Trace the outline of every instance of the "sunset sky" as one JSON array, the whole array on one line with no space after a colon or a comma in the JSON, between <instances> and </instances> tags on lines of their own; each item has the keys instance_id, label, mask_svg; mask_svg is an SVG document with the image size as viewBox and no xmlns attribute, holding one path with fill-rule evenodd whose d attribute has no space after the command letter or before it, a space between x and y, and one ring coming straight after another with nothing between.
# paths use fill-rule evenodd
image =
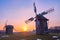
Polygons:
<instances>
[{"instance_id":1,"label":"sunset sky","mask_svg":"<svg viewBox=\"0 0 60 40\"><path fill-rule=\"evenodd\" d=\"M54 12L50 13L49 12L46 16L45 14L44 16L49 19L48 26L49 27L60 26L60 0L0 0L0 30L2 30L5 24L6 20L8 20L7 24L15 25L14 26L14 28L18 31L23 31L24 28L22 27L26 27L29 32L31 29L31 32L34 28L35 30L35 25L34 21L29 23L30 24L25 24L25 20L26 20L31 17L34 17L36 15L34 13L33 2L37 3L36 4L38 14L41 13L41 12L46 10L50 8L54 8L55 9Z\"/></svg>"}]
</instances>

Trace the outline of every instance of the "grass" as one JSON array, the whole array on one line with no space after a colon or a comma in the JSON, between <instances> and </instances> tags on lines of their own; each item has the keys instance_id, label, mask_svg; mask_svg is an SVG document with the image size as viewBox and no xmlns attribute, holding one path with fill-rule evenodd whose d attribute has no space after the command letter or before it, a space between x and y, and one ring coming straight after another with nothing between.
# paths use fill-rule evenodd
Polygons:
<instances>
[{"instance_id":1,"label":"grass","mask_svg":"<svg viewBox=\"0 0 60 40\"><path fill-rule=\"evenodd\" d=\"M4 38L0 38L0 40L23 40L21 39L30 40L37 40L35 39L39 38L43 40L56 40L51 37L54 36L59 36L59 40L60 38L60 34L55 34L51 33L48 35L42 35L30 34L32 35L25 34L27 35L23 34L15 34L9 35L9 37Z\"/></svg>"}]
</instances>

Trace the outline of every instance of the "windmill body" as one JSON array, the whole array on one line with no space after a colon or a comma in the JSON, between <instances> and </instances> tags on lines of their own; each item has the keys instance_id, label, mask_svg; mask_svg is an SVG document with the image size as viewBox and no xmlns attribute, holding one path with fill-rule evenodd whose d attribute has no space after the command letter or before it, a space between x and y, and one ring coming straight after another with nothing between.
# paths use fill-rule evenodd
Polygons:
<instances>
[{"instance_id":1,"label":"windmill body","mask_svg":"<svg viewBox=\"0 0 60 40\"><path fill-rule=\"evenodd\" d=\"M15 26L11 25L6 25L5 28L6 28L5 31L6 34L13 34L13 27Z\"/></svg>"},{"instance_id":2,"label":"windmill body","mask_svg":"<svg viewBox=\"0 0 60 40\"><path fill-rule=\"evenodd\" d=\"M36 22L36 34L45 34L45 33L48 33L48 25L47 25L47 21L49 20L42 15L40 14L36 16L37 18L36 20L38 19L39 22L39 24L37 23L37 21L35 21ZM37 25L38 25L38 26Z\"/></svg>"}]
</instances>

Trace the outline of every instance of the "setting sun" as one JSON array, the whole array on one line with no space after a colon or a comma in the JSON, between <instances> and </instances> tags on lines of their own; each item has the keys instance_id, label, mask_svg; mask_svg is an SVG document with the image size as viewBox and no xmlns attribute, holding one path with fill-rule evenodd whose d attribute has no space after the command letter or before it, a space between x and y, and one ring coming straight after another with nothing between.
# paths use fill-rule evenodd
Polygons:
<instances>
[{"instance_id":1,"label":"setting sun","mask_svg":"<svg viewBox=\"0 0 60 40\"><path fill-rule=\"evenodd\" d=\"M24 27L24 31L27 31L27 29L28 28Z\"/></svg>"},{"instance_id":2,"label":"setting sun","mask_svg":"<svg viewBox=\"0 0 60 40\"><path fill-rule=\"evenodd\" d=\"M23 29L24 32L27 31L27 26L24 26Z\"/></svg>"}]
</instances>

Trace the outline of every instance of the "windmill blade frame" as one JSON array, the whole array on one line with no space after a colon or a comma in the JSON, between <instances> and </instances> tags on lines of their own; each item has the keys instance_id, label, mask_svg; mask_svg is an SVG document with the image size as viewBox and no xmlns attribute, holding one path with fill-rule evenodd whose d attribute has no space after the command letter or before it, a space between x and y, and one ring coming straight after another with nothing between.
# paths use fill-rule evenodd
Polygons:
<instances>
[{"instance_id":1,"label":"windmill blade frame","mask_svg":"<svg viewBox=\"0 0 60 40\"><path fill-rule=\"evenodd\" d=\"M51 8L41 13L41 15L44 15L54 11L54 8Z\"/></svg>"},{"instance_id":2,"label":"windmill blade frame","mask_svg":"<svg viewBox=\"0 0 60 40\"><path fill-rule=\"evenodd\" d=\"M35 15L37 16L37 9L35 3L36 2L33 3Z\"/></svg>"},{"instance_id":3,"label":"windmill blade frame","mask_svg":"<svg viewBox=\"0 0 60 40\"><path fill-rule=\"evenodd\" d=\"M25 21L25 23L29 23L29 22L34 20L34 18L33 17L29 18L29 19Z\"/></svg>"}]
</instances>

